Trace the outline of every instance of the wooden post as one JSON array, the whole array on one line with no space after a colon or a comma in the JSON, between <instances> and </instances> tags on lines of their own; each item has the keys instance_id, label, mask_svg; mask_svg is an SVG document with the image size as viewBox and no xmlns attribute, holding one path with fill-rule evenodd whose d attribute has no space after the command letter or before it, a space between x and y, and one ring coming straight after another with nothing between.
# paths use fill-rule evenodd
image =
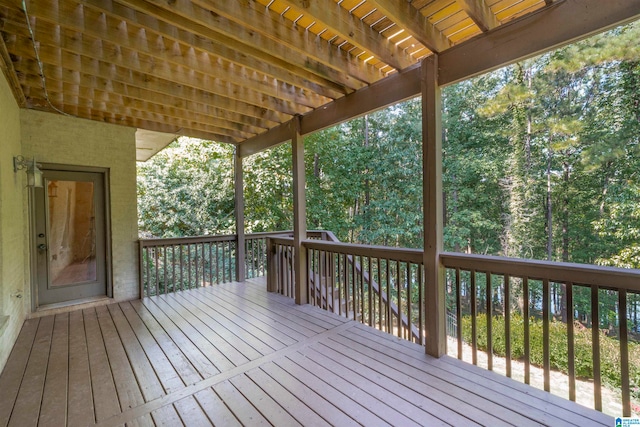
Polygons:
<instances>
[{"instance_id":1,"label":"wooden post","mask_svg":"<svg viewBox=\"0 0 640 427\"><path fill-rule=\"evenodd\" d=\"M276 292L278 289L276 281L276 262L277 262L272 241L270 237L266 237L266 268L267 292Z\"/></svg>"},{"instance_id":2,"label":"wooden post","mask_svg":"<svg viewBox=\"0 0 640 427\"><path fill-rule=\"evenodd\" d=\"M423 199L424 233L425 302L426 320L426 353L435 357L439 357L445 354L446 342L446 335L445 278L444 269L441 264L439 257L443 247L443 237L442 158L441 109L441 92L438 83L438 54L433 54L423 60L421 69L423 142Z\"/></svg>"},{"instance_id":3,"label":"wooden post","mask_svg":"<svg viewBox=\"0 0 640 427\"><path fill-rule=\"evenodd\" d=\"M243 178L243 166L242 159L239 155L237 148L236 147L234 154L234 183L235 197L234 201L235 205L236 236L236 281L241 282L245 282L245 272L246 268L245 255L244 211Z\"/></svg>"},{"instance_id":4,"label":"wooden post","mask_svg":"<svg viewBox=\"0 0 640 427\"><path fill-rule=\"evenodd\" d=\"M299 116L292 120L291 137L293 164L293 198L294 220L294 264L295 286L295 300L296 304L308 304L307 279L307 254L302 242L307 238L306 215L305 173L304 156L304 140L300 133L300 118Z\"/></svg>"}]
</instances>

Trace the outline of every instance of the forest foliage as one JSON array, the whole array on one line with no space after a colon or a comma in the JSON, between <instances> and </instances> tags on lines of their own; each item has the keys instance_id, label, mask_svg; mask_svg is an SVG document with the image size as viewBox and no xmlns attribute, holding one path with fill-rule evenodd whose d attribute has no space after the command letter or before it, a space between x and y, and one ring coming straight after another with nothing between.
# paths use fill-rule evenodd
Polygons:
<instances>
[{"instance_id":1,"label":"forest foliage","mask_svg":"<svg viewBox=\"0 0 640 427\"><path fill-rule=\"evenodd\" d=\"M640 268L640 57L640 25L635 23L443 89L443 195L446 207L444 236L445 250ZM417 98L305 137L308 229L331 229L342 241L416 248L422 247L422 193L421 104ZM138 167L139 227L142 235L161 237L226 233L233 232L233 146L182 138ZM246 232L291 229L292 222L291 144L284 145L244 159Z\"/></svg>"}]
</instances>

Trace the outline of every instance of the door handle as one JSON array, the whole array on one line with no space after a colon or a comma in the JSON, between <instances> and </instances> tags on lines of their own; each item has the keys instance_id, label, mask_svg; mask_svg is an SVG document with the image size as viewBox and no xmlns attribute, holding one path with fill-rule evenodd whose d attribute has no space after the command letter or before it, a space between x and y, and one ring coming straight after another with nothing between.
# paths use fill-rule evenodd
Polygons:
<instances>
[{"instance_id":1,"label":"door handle","mask_svg":"<svg viewBox=\"0 0 640 427\"><path fill-rule=\"evenodd\" d=\"M40 244L37 246L38 250L43 251L47 249L47 248L46 244Z\"/></svg>"}]
</instances>

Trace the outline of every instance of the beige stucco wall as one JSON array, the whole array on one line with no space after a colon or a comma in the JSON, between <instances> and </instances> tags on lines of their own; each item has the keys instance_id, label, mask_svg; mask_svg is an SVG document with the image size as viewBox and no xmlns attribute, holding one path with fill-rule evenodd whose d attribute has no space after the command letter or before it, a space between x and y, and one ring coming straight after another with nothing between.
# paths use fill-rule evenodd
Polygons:
<instances>
[{"instance_id":1,"label":"beige stucco wall","mask_svg":"<svg viewBox=\"0 0 640 427\"><path fill-rule=\"evenodd\" d=\"M0 371L4 365L22 325L29 307L29 293L26 251L26 229L24 198L26 194L24 173L13 174L13 157L21 154L20 139L20 121L19 108L3 75L0 71Z\"/></svg>"},{"instance_id":2,"label":"beige stucco wall","mask_svg":"<svg viewBox=\"0 0 640 427\"><path fill-rule=\"evenodd\" d=\"M137 268L137 211L135 129L65 116L57 114L28 110L20 110L22 146L23 155L27 157L36 156L38 162L82 166L109 168L110 176L111 229L112 233L111 246L113 282L113 298L119 300L137 298L139 294Z\"/></svg>"}]
</instances>

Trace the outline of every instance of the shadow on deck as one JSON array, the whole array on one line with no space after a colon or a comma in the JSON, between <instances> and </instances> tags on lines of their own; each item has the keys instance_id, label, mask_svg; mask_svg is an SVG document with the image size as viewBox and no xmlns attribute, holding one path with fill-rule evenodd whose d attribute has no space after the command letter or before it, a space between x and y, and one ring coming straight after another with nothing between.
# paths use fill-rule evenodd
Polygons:
<instances>
[{"instance_id":1,"label":"shadow on deck","mask_svg":"<svg viewBox=\"0 0 640 427\"><path fill-rule=\"evenodd\" d=\"M291 299L266 292L263 280L251 280L244 284L237 283L197 289L26 321L0 379L0 426L162 425L343 425L518 425L549 425L612 426L614 418L446 356L438 360L425 355L422 347L309 306L296 306Z\"/></svg>"}]
</instances>

